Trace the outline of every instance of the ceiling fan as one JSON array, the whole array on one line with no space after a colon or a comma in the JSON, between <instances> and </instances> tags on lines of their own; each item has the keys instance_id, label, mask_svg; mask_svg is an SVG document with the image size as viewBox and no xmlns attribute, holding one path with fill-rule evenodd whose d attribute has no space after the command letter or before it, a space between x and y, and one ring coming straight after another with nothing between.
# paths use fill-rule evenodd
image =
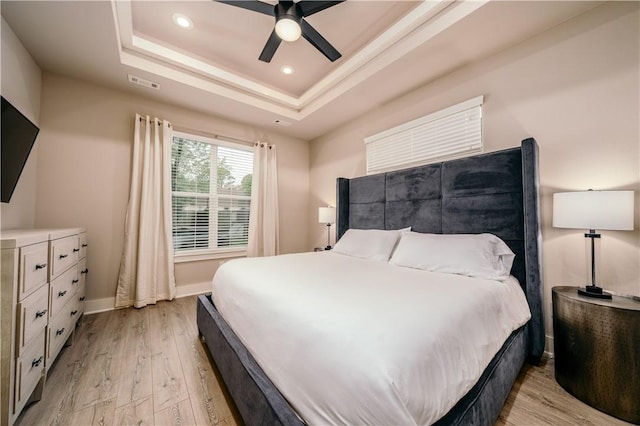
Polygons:
<instances>
[{"instance_id":1,"label":"ceiling fan","mask_svg":"<svg viewBox=\"0 0 640 426\"><path fill-rule=\"evenodd\" d=\"M322 53L332 62L341 57L340 53L319 33L308 23L302 18L304 18L340 3L346 0L332 1L302 1L296 2L288 0L280 0L276 6L256 0L239 0L233 1L215 0L219 2L275 17L275 26L258 59L265 62L270 62L282 40L289 41L296 41L301 35Z\"/></svg>"}]
</instances>

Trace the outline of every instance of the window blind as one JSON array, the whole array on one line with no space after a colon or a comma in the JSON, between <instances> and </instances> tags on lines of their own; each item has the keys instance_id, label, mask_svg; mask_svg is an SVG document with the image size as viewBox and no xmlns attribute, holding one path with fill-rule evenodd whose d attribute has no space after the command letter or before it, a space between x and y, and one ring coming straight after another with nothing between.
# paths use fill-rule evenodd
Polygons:
<instances>
[{"instance_id":1,"label":"window blind","mask_svg":"<svg viewBox=\"0 0 640 426\"><path fill-rule=\"evenodd\" d=\"M483 148L482 133L482 107L483 97L480 96L365 138L366 152L366 168L367 174L371 174L425 164L434 160L481 152Z\"/></svg>"},{"instance_id":2,"label":"window blind","mask_svg":"<svg viewBox=\"0 0 640 426\"><path fill-rule=\"evenodd\" d=\"M246 249L248 233L253 163L253 152L251 147L235 144L221 140L174 132L171 169L172 213L174 248L176 252L199 253Z\"/></svg>"}]
</instances>

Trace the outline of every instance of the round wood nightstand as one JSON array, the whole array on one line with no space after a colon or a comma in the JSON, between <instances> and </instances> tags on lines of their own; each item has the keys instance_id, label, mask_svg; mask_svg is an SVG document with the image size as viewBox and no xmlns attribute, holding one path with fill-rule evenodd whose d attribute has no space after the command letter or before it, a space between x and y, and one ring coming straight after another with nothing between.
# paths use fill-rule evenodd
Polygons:
<instances>
[{"instance_id":1,"label":"round wood nightstand","mask_svg":"<svg viewBox=\"0 0 640 426\"><path fill-rule=\"evenodd\" d=\"M553 287L552 291L555 369L556 380L566 390L580 400L608 414L640 425L640 298L615 296L610 300L596 299L578 295L576 287Z\"/></svg>"}]
</instances>

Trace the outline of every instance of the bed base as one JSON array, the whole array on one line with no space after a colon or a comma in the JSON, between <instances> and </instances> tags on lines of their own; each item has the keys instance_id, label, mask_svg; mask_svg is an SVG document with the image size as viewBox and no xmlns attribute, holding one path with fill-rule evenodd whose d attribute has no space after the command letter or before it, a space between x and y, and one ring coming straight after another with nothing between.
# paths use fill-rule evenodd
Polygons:
<instances>
[{"instance_id":1,"label":"bed base","mask_svg":"<svg viewBox=\"0 0 640 426\"><path fill-rule=\"evenodd\" d=\"M218 369L242 419L246 425L267 425L298 426L304 425L293 409L270 380L216 309L209 294L198 296L197 307L197 324L200 333ZM491 426L495 423L524 362L527 345L527 328L523 326L512 333L503 346L491 361L476 384L448 413L435 423L436 426L465 425Z\"/></svg>"},{"instance_id":2,"label":"bed base","mask_svg":"<svg viewBox=\"0 0 640 426\"><path fill-rule=\"evenodd\" d=\"M197 322L199 334L204 341L228 390L245 425L300 426L304 425L292 408L270 380L216 309L211 299L211 294L198 296L197 307Z\"/></svg>"},{"instance_id":3,"label":"bed base","mask_svg":"<svg viewBox=\"0 0 640 426\"><path fill-rule=\"evenodd\" d=\"M511 272L519 280L527 299L532 316L527 324L514 332L495 356L474 386L436 425L493 425L496 420L525 360L537 364L544 351L544 331L542 305L541 247L537 145L533 138L522 141L521 147L400 171L351 179L337 178L337 240L349 228L399 229L409 226L419 232L448 233L472 233L491 232L503 239L517 255ZM246 425L300 425L304 424L219 314L208 295L198 297L197 318L198 328Z\"/></svg>"}]
</instances>

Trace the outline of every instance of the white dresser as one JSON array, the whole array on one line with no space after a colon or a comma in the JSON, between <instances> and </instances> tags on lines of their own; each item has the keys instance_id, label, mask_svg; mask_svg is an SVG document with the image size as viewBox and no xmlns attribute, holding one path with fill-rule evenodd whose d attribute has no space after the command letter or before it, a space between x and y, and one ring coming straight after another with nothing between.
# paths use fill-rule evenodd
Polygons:
<instances>
[{"instance_id":1,"label":"white dresser","mask_svg":"<svg viewBox=\"0 0 640 426\"><path fill-rule=\"evenodd\" d=\"M47 373L62 348L72 342L76 326L84 311L85 287L87 273L86 262L87 244L86 231L82 228L38 229L1 231L1 342L0 425L12 425L28 401L39 401L45 385Z\"/></svg>"}]
</instances>

